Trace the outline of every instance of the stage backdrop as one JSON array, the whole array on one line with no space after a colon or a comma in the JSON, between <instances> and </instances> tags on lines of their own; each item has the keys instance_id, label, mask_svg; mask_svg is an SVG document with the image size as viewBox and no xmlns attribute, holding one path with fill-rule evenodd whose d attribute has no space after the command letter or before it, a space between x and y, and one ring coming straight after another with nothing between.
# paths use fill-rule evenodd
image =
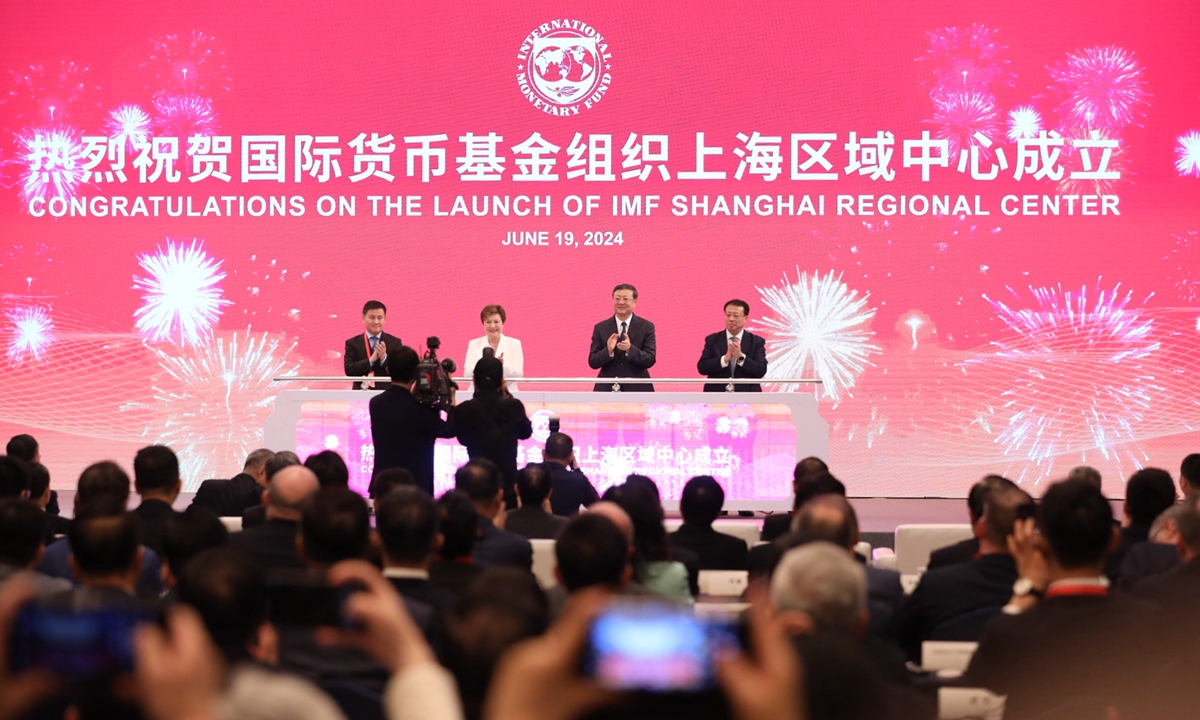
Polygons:
<instances>
[{"instance_id":1,"label":"stage backdrop","mask_svg":"<svg viewBox=\"0 0 1200 720\"><path fill-rule=\"evenodd\" d=\"M1139 2L677 2L283 3L254 0L127 2L5 3L0 13L0 161L4 187L0 195L0 430L41 436L56 486L70 486L84 462L110 456L127 465L139 444L167 441L184 457L187 483L232 475L259 438L281 372L340 373L343 341L361 329L360 305L372 297L388 304L387 330L416 346L434 334L460 363L486 303L505 306L508 333L524 342L526 375L586 375L590 328L612 313L610 291L620 281L638 286L637 312L658 325L658 376L693 376L705 334L722 329L722 303L740 297L751 305L749 329L766 337L772 376L820 376L823 414L832 426L831 464L855 495L958 496L983 472L1002 472L1034 488L1082 462L1099 467L1116 496L1130 472L1148 463L1176 469L1184 453L1200 449L1197 373L1200 362L1200 6L1188 0Z\"/></svg>"}]
</instances>

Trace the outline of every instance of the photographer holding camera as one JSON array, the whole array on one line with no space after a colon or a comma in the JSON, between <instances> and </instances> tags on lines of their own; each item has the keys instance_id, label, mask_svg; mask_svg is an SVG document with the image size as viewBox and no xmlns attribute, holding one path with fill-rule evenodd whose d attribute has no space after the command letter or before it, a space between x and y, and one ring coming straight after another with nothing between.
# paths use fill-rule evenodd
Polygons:
<instances>
[{"instance_id":1,"label":"photographer holding camera","mask_svg":"<svg viewBox=\"0 0 1200 720\"><path fill-rule=\"evenodd\" d=\"M389 356L389 370L392 382L384 392L376 395L369 402L372 435L375 451L372 479L385 469L397 467L409 470L415 478L417 487L433 496L434 445L437 438L450 438L456 435L449 418L454 405L454 387L447 386L445 403L427 404L420 402L413 392L417 379L420 360L415 350L407 346L403 346ZM447 415L447 420L442 417L443 409Z\"/></svg>"},{"instance_id":2,"label":"photographer holding camera","mask_svg":"<svg viewBox=\"0 0 1200 720\"><path fill-rule=\"evenodd\" d=\"M495 463L502 472L505 504L509 510L516 507L515 481L517 470L517 441L532 436L532 425L522 402L507 392L503 375L503 364L488 348L473 370L473 397L456 407L454 423L458 440L467 448L470 458L484 457Z\"/></svg>"}]
</instances>

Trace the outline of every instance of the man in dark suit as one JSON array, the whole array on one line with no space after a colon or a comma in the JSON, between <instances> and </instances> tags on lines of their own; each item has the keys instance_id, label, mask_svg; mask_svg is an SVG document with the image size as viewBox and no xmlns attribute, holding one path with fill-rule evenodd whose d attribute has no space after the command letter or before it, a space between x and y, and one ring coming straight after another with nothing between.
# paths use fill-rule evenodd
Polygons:
<instances>
[{"instance_id":1,"label":"man in dark suit","mask_svg":"<svg viewBox=\"0 0 1200 720\"><path fill-rule=\"evenodd\" d=\"M438 513L433 499L413 486L402 486L379 498L375 505L376 527L383 549L383 573L403 597L424 603L432 608L436 618L451 610L457 599L456 595L431 583L429 568L435 554L442 545L443 539L439 530Z\"/></svg>"},{"instance_id":2,"label":"man in dark suit","mask_svg":"<svg viewBox=\"0 0 1200 720\"><path fill-rule=\"evenodd\" d=\"M745 331L744 327L749 314L749 305L744 301L735 299L727 302L724 307L726 326L725 330L707 336L701 356L697 364L698 372L714 380L726 380L732 378L764 378L767 371L767 362L764 338ZM704 392L762 392L762 387L758 384L709 383L704 386Z\"/></svg>"},{"instance_id":3,"label":"man in dark suit","mask_svg":"<svg viewBox=\"0 0 1200 720\"><path fill-rule=\"evenodd\" d=\"M450 438L455 436L454 427L446 420L442 419L440 411L417 402L412 393L419 359L414 349L402 346L393 352L390 364L392 383L387 390L372 397L369 403L372 438L375 450L373 476L383 470L392 467L405 468L412 473L418 487L433 496L434 446L437 438Z\"/></svg>"},{"instance_id":4,"label":"man in dark suit","mask_svg":"<svg viewBox=\"0 0 1200 720\"><path fill-rule=\"evenodd\" d=\"M550 472L553 482L553 491L550 499L552 512L558 516L573 517L579 513L580 507L588 507L599 500L599 495L587 476L578 469L573 450L573 438L563 433L552 433L546 440L544 452L545 465Z\"/></svg>"},{"instance_id":5,"label":"man in dark suit","mask_svg":"<svg viewBox=\"0 0 1200 720\"><path fill-rule=\"evenodd\" d=\"M547 509L552 496L553 480L547 467L540 464L529 464L517 473L517 494L520 501L520 507L506 512L504 523L506 530L528 539L556 539L568 522L567 518L552 514Z\"/></svg>"},{"instance_id":6,"label":"man in dark suit","mask_svg":"<svg viewBox=\"0 0 1200 720\"><path fill-rule=\"evenodd\" d=\"M803 459L796 464L793 474L793 511L815 496L827 493L833 493L845 496L845 485L829 473L827 464L816 456ZM771 542L790 532L793 512L772 514L765 518L760 534L760 540Z\"/></svg>"},{"instance_id":7,"label":"man in dark suit","mask_svg":"<svg viewBox=\"0 0 1200 720\"><path fill-rule=\"evenodd\" d=\"M1019 508L1033 503L1032 497L1016 487L994 487L985 496L983 516L984 534L980 541L980 556L967 563L959 563L928 571L922 577L918 586L902 606L896 622L899 639L910 660L920 662L921 642L934 639L977 641L985 621L981 618L977 624L973 622L954 636L933 637L937 628L966 614L991 608L998 613L1011 596L1013 585L1018 578L1016 565L1008 549L1007 540L1013 531Z\"/></svg>"},{"instance_id":8,"label":"man in dark suit","mask_svg":"<svg viewBox=\"0 0 1200 720\"><path fill-rule=\"evenodd\" d=\"M275 454L270 450L264 448L255 450L247 456L242 472L227 480L223 479L204 480L199 487L189 507L204 507L220 517L240 517L247 509L262 504L262 494L267 487L266 463Z\"/></svg>"},{"instance_id":9,"label":"man in dark suit","mask_svg":"<svg viewBox=\"0 0 1200 720\"><path fill-rule=\"evenodd\" d=\"M279 472L287 467L301 464L299 457L293 451L283 450L272 455L266 462L264 466L264 472L267 485L259 497L259 502L253 506L246 509L242 514L242 526L243 530L263 525L266 521L266 507L265 503L266 491L272 478Z\"/></svg>"},{"instance_id":10,"label":"man in dark suit","mask_svg":"<svg viewBox=\"0 0 1200 720\"><path fill-rule=\"evenodd\" d=\"M142 543L163 557L163 538L168 522L177 514L172 507L181 489L181 482L177 456L168 446L152 445L139 450L133 462L135 491L141 496L141 503L133 512L141 521Z\"/></svg>"},{"instance_id":11,"label":"man in dark suit","mask_svg":"<svg viewBox=\"0 0 1200 720\"><path fill-rule=\"evenodd\" d=\"M690 479L683 489L680 501L680 510L683 520L681 527L670 535L672 546L689 549L698 555L700 570L747 570L748 547L743 540L715 531L711 526L720 513L725 497L723 489L715 479L709 476L698 476Z\"/></svg>"},{"instance_id":12,"label":"man in dark suit","mask_svg":"<svg viewBox=\"0 0 1200 720\"><path fill-rule=\"evenodd\" d=\"M494 521L503 508L503 491L499 469L491 461L478 457L459 468L455 476L455 489L466 494L474 504L477 514L478 539L474 545L471 556L475 563L487 567L502 565L515 567L530 571L532 567L532 547L529 541L519 535L496 527Z\"/></svg>"},{"instance_id":13,"label":"man in dark suit","mask_svg":"<svg viewBox=\"0 0 1200 720\"><path fill-rule=\"evenodd\" d=\"M1110 581L1116 582L1120 573L1121 564L1130 549L1148 541L1150 528L1156 518L1175 503L1175 483L1168 472L1158 468L1144 468L1132 474L1126 484L1126 498L1124 504L1124 518L1120 532L1120 541L1116 549L1107 559L1105 572Z\"/></svg>"},{"instance_id":14,"label":"man in dark suit","mask_svg":"<svg viewBox=\"0 0 1200 720\"><path fill-rule=\"evenodd\" d=\"M1008 487L1017 487L1010 480L998 475L987 475L970 488L967 499L968 515L974 537L932 551L926 568L930 570L955 564L971 562L979 553L981 539L985 531L983 520L985 498L991 490L1001 486Z\"/></svg>"},{"instance_id":15,"label":"man in dark suit","mask_svg":"<svg viewBox=\"0 0 1200 720\"><path fill-rule=\"evenodd\" d=\"M438 520L442 541L437 557L429 566L430 581L434 585L459 597L483 575L485 568L475 563L472 554L479 535L479 520L475 505L464 492L452 491L443 494L435 503L438 514Z\"/></svg>"},{"instance_id":16,"label":"man in dark suit","mask_svg":"<svg viewBox=\"0 0 1200 720\"><path fill-rule=\"evenodd\" d=\"M298 531L298 524L307 501L320 488L315 473L301 465L291 465L279 471L271 480L267 495L266 521L263 525L232 534L230 538L230 545L249 554L265 569L301 569L305 568L297 549L296 538Z\"/></svg>"},{"instance_id":17,"label":"man in dark suit","mask_svg":"<svg viewBox=\"0 0 1200 720\"><path fill-rule=\"evenodd\" d=\"M589 367L599 370L598 378L650 378L648 370L656 363L656 337L653 323L633 314L639 296L635 287L628 284L619 284L612 290L615 317L596 324L593 331L589 353ZM655 389L651 383L595 383L594 392L614 392L616 384L622 392L651 392Z\"/></svg>"},{"instance_id":18,"label":"man in dark suit","mask_svg":"<svg viewBox=\"0 0 1200 720\"><path fill-rule=\"evenodd\" d=\"M472 398L455 407L454 416L455 433L460 443L466 447L470 458L486 458L496 464L502 475L506 507L515 508L517 504L514 486L516 480L518 441L532 436L532 425L522 402L507 393L503 375L503 363L494 356L486 356L478 361L473 371L474 393Z\"/></svg>"},{"instance_id":19,"label":"man in dark suit","mask_svg":"<svg viewBox=\"0 0 1200 720\"><path fill-rule=\"evenodd\" d=\"M389 354L399 349L402 345L400 338L383 332L386 316L386 306L380 301L372 300L364 303L363 312L364 332L346 340L343 356L344 360L344 371L347 376L375 376L381 380L352 383L353 389L359 389L366 385L368 389L386 389L389 381Z\"/></svg>"}]
</instances>

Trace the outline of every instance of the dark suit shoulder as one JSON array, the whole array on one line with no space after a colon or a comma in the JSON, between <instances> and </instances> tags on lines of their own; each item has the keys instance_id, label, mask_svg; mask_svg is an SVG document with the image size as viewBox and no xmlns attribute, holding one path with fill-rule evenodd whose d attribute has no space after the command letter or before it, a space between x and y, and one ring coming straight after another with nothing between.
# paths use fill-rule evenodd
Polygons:
<instances>
[{"instance_id":1,"label":"dark suit shoulder","mask_svg":"<svg viewBox=\"0 0 1200 720\"><path fill-rule=\"evenodd\" d=\"M790 531L792 517L790 512L782 514L774 514L767 516L764 520L760 536L761 541L771 542Z\"/></svg>"}]
</instances>

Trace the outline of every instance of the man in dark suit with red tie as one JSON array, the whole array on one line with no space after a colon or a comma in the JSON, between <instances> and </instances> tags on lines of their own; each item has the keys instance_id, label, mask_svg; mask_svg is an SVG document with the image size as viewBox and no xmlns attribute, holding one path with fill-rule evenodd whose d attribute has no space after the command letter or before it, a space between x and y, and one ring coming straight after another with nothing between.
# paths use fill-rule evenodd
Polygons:
<instances>
[{"instance_id":1,"label":"man in dark suit with red tie","mask_svg":"<svg viewBox=\"0 0 1200 720\"><path fill-rule=\"evenodd\" d=\"M364 303L363 312L364 332L346 340L344 352L344 371L347 376L374 376L382 379L375 381L353 382L353 389L359 389L365 386L369 389L386 389L390 383L388 367L388 354L397 350L402 346L400 338L384 333L383 329L386 318L386 306L380 301L372 300Z\"/></svg>"},{"instance_id":2,"label":"man in dark suit with red tie","mask_svg":"<svg viewBox=\"0 0 1200 720\"><path fill-rule=\"evenodd\" d=\"M653 323L633 314L638 298L637 288L628 284L620 284L615 287L612 294L615 316L599 323L594 327L589 354L589 367L599 370L598 378L650 378L648 369L656 363L656 337ZM593 391L654 392L653 385L648 383L601 382L595 384Z\"/></svg>"},{"instance_id":3,"label":"man in dark suit with red tie","mask_svg":"<svg viewBox=\"0 0 1200 720\"><path fill-rule=\"evenodd\" d=\"M725 380L737 378L764 378L767 371L767 362L764 339L745 330L744 327L749 314L749 305L744 301L735 299L727 302L724 307L726 330L706 336L702 354L697 364L698 372L714 380ZM760 384L734 384L725 382L720 384L714 383L705 384L704 392L734 391L739 392L762 392Z\"/></svg>"}]
</instances>

